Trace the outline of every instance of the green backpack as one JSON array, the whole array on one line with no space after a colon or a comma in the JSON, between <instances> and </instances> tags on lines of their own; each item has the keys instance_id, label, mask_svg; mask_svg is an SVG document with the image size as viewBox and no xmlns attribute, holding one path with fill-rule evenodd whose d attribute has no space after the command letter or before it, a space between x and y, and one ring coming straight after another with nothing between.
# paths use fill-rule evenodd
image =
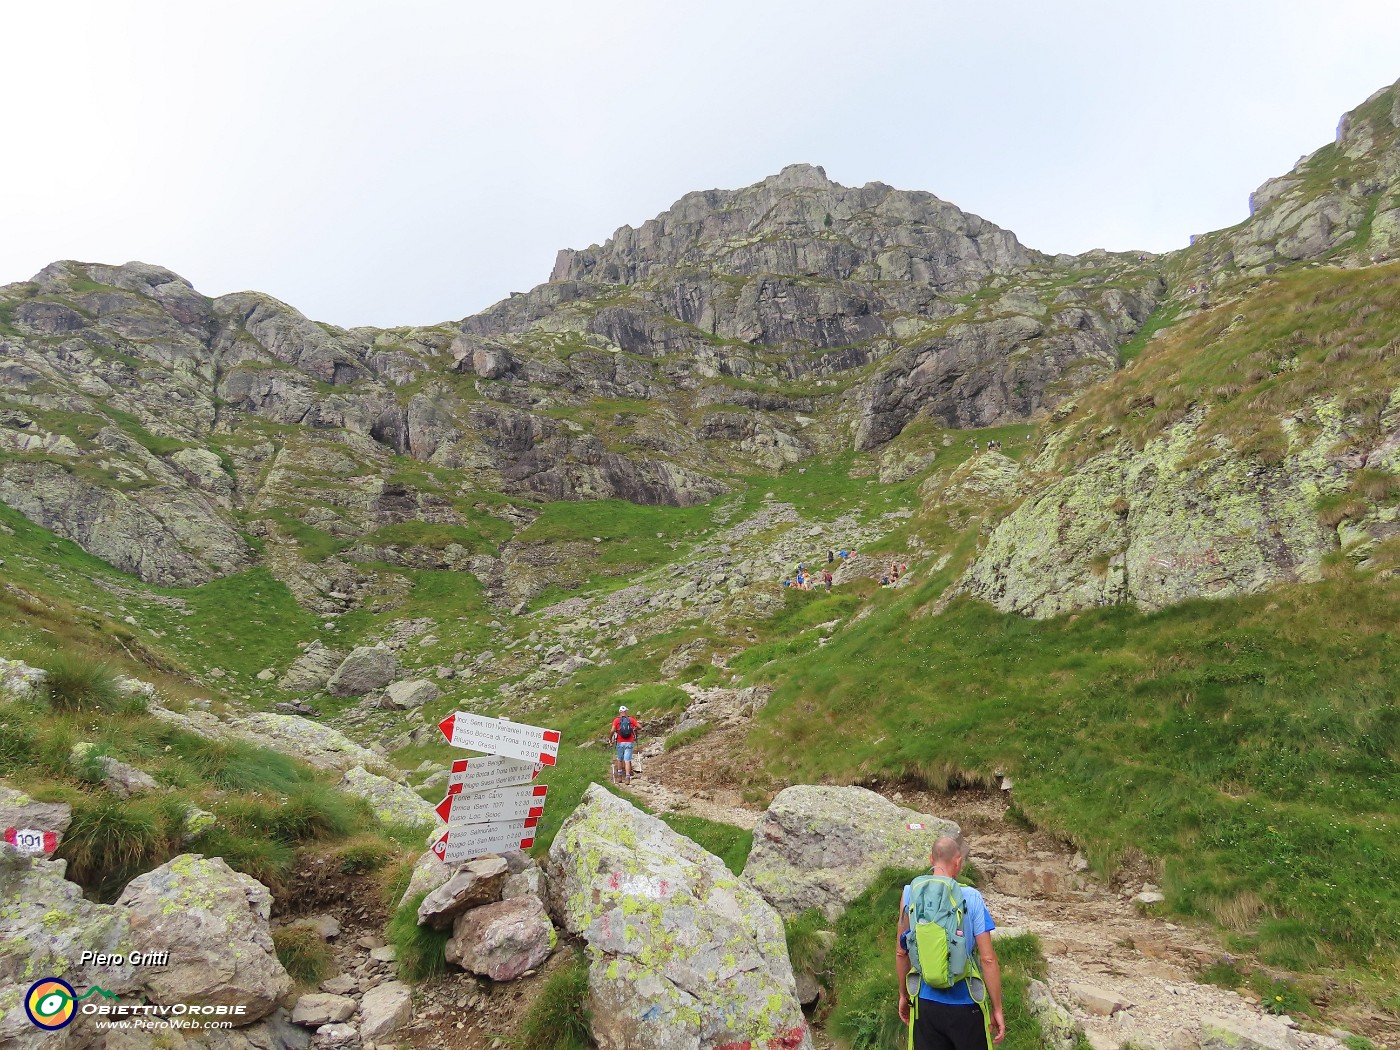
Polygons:
<instances>
[{"instance_id":1,"label":"green backpack","mask_svg":"<svg viewBox=\"0 0 1400 1050\"><path fill-rule=\"evenodd\" d=\"M961 885L954 880L943 876L927 875L916 878L910 885L907 910L911 935L905 940L912 968L906 981L911 999L918 997L920 980L937 989L948 989L970 974L977 976L977 969L971 953L975 941L964 925L964 904Z\"/></svg>"}]
</instances>

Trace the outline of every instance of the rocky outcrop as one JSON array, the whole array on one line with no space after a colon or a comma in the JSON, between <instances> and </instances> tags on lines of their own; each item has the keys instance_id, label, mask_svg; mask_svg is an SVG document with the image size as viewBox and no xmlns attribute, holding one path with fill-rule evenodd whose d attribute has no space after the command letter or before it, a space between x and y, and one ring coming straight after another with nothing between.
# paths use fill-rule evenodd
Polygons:
<instances>
[{"instance_id":1,"label":"rocky outcrop","mask_svg":"<svg viewBox=\"0 0 1400 1050\"><path fill-rule=\"evenodd\" d=\"M550 849L549 879L556 912L569 932L582 937L588 947L593 1034L601 1049L689 1048L707 1050L737 1042L776 1040L794 1050L810 1047L811 1039L797 999L781 921L776 912L717 858L595 783L588 788L578 809L566 819Z\"/></svg>"},{"instance_id":2,"label":"rocky outcrop","mask_svg":"<svg viewBox=\"0 0 1400 1050\"><path fill-rule=\"evenodd\" d=\"M1320 524L1314 506L1319 494L1341 486L1341 471L1327 459L1326 448L1337 439L1339 421L1335 418L1318 439L1296 447L1284 463L1271 467L1222 448L1203 461L1199 458L1196 425L1187 421L1138 451L1126 446L1092 457L1061 480L1048 484L997 525L963 582L964 589L1004 610L1042 617L1085 607L1130 601L1152 610L1196 596L1226 597L1257 592L1277 583L1318 579L1323 557L1338 546L1336 532ZM1045 454L1047 467L1055 452Z\"/></svg>"},{"instance_id":3,"label":"rocky outcrop","mask_svg":"<svg viewBox=\"0 0 1400 1050\"><path fill-rule=\"evenodd\" d=\"M293 983L275 954L268 924L272 899L266 888L256 880L232 870L223 860L187 853L131 881L115 903L130 924L131 936L147 951L169 952L169 962L146 976L145 987L152 1002L163 1004L178 1002L246 1007L246 1013L233 1019L235 1025L253 1023L273 1011L292 991Z\"/></svg>"},{"instance_id":4,"label":"rocky outcrop","mask_svg":"<svg viewBox=\"0 0 1400 1050\"><path fill-rule=\"evenodd\" d=\"M324 688L331 677L345 660L347 654L328 647L317 641L312 641L277 682L278 688L298 692L310 692Z\"/></svg>"},{"instance_id":5,"label":"rocky outcrop","mask_svg":"<svg viewBox=\"0 0 1400 1050\"><path fill-rule=\"evenodd\" d=\"M887 868L917 868L926 866L933 843L940 834L958 832L955 822L903 808L864 788L798 785L779 792L755 828L753 844L743 876L787 919L818 908L832 921Z\"/></svg>"},{"instance_id":6,"label":"rocky outcrop","mask_svg":"<svg viewBox=\"0 0 1400 1050\"><path fill-rule=\"evenodd\" d=\"M264 713L255 713L232 723L233 731L245 739L298 758L321 769L347 771L357 766L369 769L387 770L387 764L379 756L355 743L340 731L296 715Z\"/></svg>"},{"instance_id":7,"label":"rocky outcrop","mask_svg":"<svg viewBox=\"0 0 1400 1050\"><path fill-rule=\"evenodd\" d=\"M45 975L58 975L76 986L99 985L120 995L136 991L146 978L146 969L129 964L125 956L134 948L129 916L124 910L86 900L80 887L64 878L66 863L21 855L0 846L0 937L0 1045L26 1047L81 1045L91 1034L90 1018L79 1016L63 1036L40 1032L28 1020L21 1002L32 983ZM102 964L81 961L84 950L107 957Z\"/></svg>"}]
</instances>

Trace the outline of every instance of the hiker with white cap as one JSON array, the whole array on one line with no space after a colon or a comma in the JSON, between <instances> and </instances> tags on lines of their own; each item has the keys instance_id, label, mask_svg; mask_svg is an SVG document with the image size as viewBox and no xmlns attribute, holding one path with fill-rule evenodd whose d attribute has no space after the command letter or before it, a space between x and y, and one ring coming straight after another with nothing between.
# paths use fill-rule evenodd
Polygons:
<instances>
[{"instance_id":1,"label":"hiker with white cap","mask_svg":"<svg viewBox=\"0 0 1400 1050\"><path fill-rule=\"evenodd\" d=\"M630 715L626 705L621 705L617 717L613 720L611 737L616 749L613 769L614 781L618 782L619 772L629 784L633 777L633 751L639 730L639 724L634 716Z\"/></svg>"}]
</instances>

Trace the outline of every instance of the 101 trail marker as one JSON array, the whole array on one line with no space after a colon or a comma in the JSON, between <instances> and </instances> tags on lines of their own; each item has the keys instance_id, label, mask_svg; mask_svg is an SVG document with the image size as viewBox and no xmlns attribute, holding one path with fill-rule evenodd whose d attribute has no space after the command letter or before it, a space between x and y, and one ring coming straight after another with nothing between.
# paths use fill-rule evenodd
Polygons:
<instances>
[{"instance_id":1,"label":"101 trail marker","mask_svg":"<svg viewBox=\"0 0 1400 1050\"><path fill-rule=\"evenodd\" d=\"M440 730L452 746L551 766L556 764L560 738L559 731L458 711L438 723Z\"/></svg>"}]
</instances>

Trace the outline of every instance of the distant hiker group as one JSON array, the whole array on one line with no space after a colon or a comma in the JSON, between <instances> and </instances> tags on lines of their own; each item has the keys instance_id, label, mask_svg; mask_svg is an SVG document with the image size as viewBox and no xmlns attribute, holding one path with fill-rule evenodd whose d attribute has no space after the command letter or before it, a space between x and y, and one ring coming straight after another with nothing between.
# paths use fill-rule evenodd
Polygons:
<instances>
[{"instance_id":1,"label":"distant hiker group","mask_svg":"<svg viewBox=\"0 0 1400 1050\"><path fill-rule=\"evenodd\" d=\"M1003 442L995 439L989 439L985 446L986 450L990 451L992 450L1001 451L1004 447ZM974 439L969 439L969 444L974 450L978 450L982 448L978 441Z\"/></svg>"},{"instance_id":2,"label":"distant hiker group","mask_svg":"<svg viewBox=\"0 0 1400 1050\"><path fill-rule=\"evenodd\" d=\"M906 573L908 568L907 563L892 562L882 575L880 579L881 588L896 585L903 574Z\"/></svg>"},{"instance_id":3,"label":"distant hiker group","mask_svg":"<svg viewBox=\"0 0 1400 1050\"><path fill-rule=\"evenodd\" d=\"M825 567L819 570L812 569L804 562L798 562L794 574L783 579L782 584L786 589L811 590L818 586L823 586L829 591L832 587L834 580L831 568ZM838 551L828 550L826 554L827 567L835 563L838 556L843 562L856 552L852 549L844 548Z\"/></svg>"}]
</instances>

